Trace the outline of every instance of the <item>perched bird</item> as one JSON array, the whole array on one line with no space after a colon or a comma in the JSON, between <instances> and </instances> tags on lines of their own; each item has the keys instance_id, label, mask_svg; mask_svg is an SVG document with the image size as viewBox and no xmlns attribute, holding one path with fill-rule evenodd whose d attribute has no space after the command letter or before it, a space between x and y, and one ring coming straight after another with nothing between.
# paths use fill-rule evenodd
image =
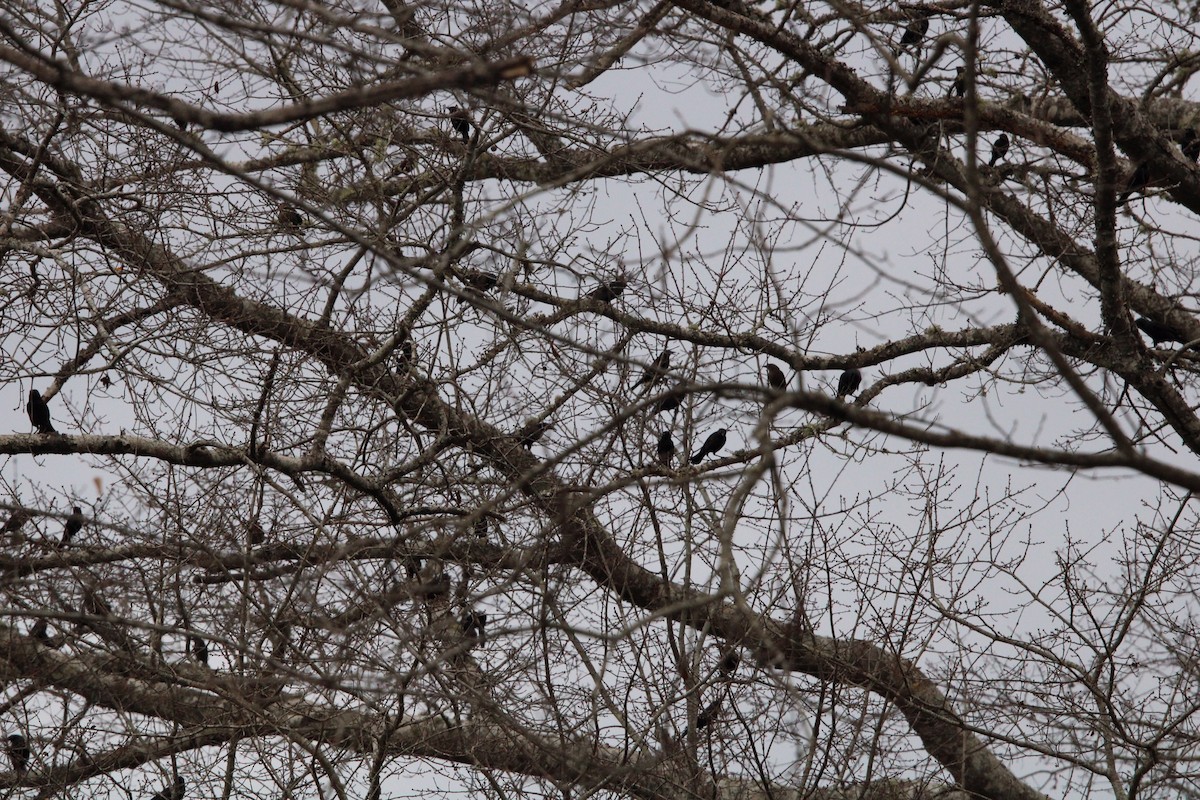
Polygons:
<instances>
[{"instance_id":1,"label":"perched bird","mask_svg":"<svg viewBox=\"0 0 1200 800\"><path fill-rule=\"evenodd\" d=\"M612 303L627 287L627 281L623 278L616 278L591 289L585 296L586 298L596 300L603 303Z\"/></svg>"},{"instance_id":2,"label":"perched bird","mask_svg":"<svg viewBox=\"0 0 1200 800\"><path fill-rule=\"evenodd\" d=\"M51 424L49 409L41 394L36 390L31 388L29 392L29 398L26 405L26 409L31 422L36 429L38 433L48 434L57 432Z\"/></svg>"},{"instance_id":3,"label":"perched bird","mask_svg":"<svg viewBox=\"0 0 1200 800\"><path fill-rule=\"evenodd\" d=\"M247 527L247 531L250 544L254 546L262 545L265 540L266 534L262 526L257 520L253 520Z\"/></svg>"},{"instance_id":4,"label":"perched bird","mask_svg":"<svg viewBox=\"0 0 1200 800\"><path fill-rule=\"evenodd\" d=\"M18 539L23 539L20 532L22 528L31 518L31 513L23 509L18 509L13 512L0 530L0 534L11 534Z\"/></svg>"},{"instance_id":5,"label":"perched bird","mask_svg":"<svg viewBox=\"0 0 1200 800\"><path fill-rule=\"evenodd\" d=\"M488 536L489 523L487 516L482 516L473 524L473 533L476 538L486 540Z\"/></svg>"},{"instance_id":6,"label":"perched bird","mask_svg":"<svg viewBox=\"0 0 1200 800\"><path fill-rule=\"evenodd\" d=\"M11 734L7 737L8 741L8 753L13 766L13 770L19 774L24 774L27 770L31 755L31 752L26 740L21 734Z\"/></svg>"},{"instance_id":7,"label":"perched bird","mask_svg":"<svg viewBox=\"0 0 1200 800\"><path fill-rule=\"evenodd\" d=\"M706 455L715 454L725 446L727 439L727 429L721 428L707 437L699 451L692 455L691 460L691 464L699 464Z\"/></svg>"},{"instance_id":8,"label":"perched bird","mask_svg":"<svg viewBox=\"0 0 1200 800\"><path fill-rule=\"evenodd\" d=\"M191 656L199 663L206 666L208 665L209 653L208 647L205 639L199 636L193 635L188 635L188 648Z\"/></svg>"},{"instance_id":9,"label":"perched bird","mask_svg":"<svg viewBox=\"0 0 1200 800\"><path fill-rule=\"evenodd\" d=\"M29 630L29 635L35 639L44 646L53 646L48 630L48 622L44 619L38 619Z\"/></svg>"},{"instance_id":10,"label":"perched bird","mask_svg":"<svg viewBox=\"0 0 1200 800\"><path fill-rule=\"evenodd\" d=\"M1136 327L1149 336L1155 346L1164 341L1171 341L1186 345L1190 339L1172 326L1154 321L1145 317L1138 317L1135 321Z\"/></svg>"},{"instance_id":11,"label":"perched bird","mask_svg":"<svg viewBox=\"0 0 1200 800\"><path fill-rule=\"evenodd\" d=\"M464 284L477 291L482 292L486 292L496 288L499 283L499 275L493 272L482 270L472 272L464 272L460 273Z\"/></svg>"},{"instance_id":12,"label":"perched bird","mask_svg":"<svg viewBox=\"0 0 1200 800\"><path fill-rule=\"evenodd\" d=\"M652 385L656 381L669 369L671 356L671 350L667 347L644 372L641 378L630 389L636 389L644 384L648 384Z\"/></svg>"},{"instance_id":13,"label":"perched bird","mask_svg":"<svg viewBox=\"0 0 1200 800\"><path fill-rule=\"evenodd\" d=\"M656 450L658 461L665 466L669 466L674 456L675 448L670 431L664 431L660 436L658 440Z\"/></svg>"},{"instance_id":14,"label":"perched bird","mask_svg":"<svg viewBox=\"0 0 1200 800\"><path fill-rule=\"evenodd\" d=\"M464 635L473 638L482 639L485 634L485 629L487 617L485 612L468 609L462 616L459 621L461 630Z\"/></svg>"},{"instance_id":15,"label":"perched bird","mask_svg":"<svg viewBox=\"0 0 1200 800\"><path fill-rule=\"evenodd\" d=\"M862 375L859 369L855 368L851 368L846 370L840 375L837 388L836 396L840 398L856 392L862 383Z\"/></svg>"},{"instance_id":16,"label":"perched bird","mask_svg":"<svg viewBox=\"0 0 1200 800\"><path fill-rule=\"evenodd\" d=\"M163 789L152 796L149 800L182 800L185 796L186 785L184 779L180 776L176 776L171 786Z\"/></svg>"},{"instance_id":17,"label":"perched bird","mask_svg":"<svg viewBox=\"0 0 1200 800\"><path fill-rule=\"evenodd\" d=\"M1184 134L1180 145L1183 155L1190 160L1194 162L1200 160L1200 138L1195 129L1189 128Z\"/></svg>"},{"instance_id":18,"label":"perched bird","mask_svg":"<svg viewBox=\"0 0 1200 800\"><path fill-rule=\"evenodd\" d=\"M410 336L406 335L404 339L398 345L395 350L397 369L398 372L407 372L412 364L415 354L415 347ZM462 300L460 297L460 305Z\"/></svg>"},{"instance_id":19,"label":"perched bird","mask_svg":"<svg viewBox=\"0 0 1200 800\"><path fill-rule=\"evenodd\" d=\"M81 508L78 506L74 506L71 514L67 518L64 527L62 538L60 543L60 547L64 547L69 545L73 537L82 529L84 520Z\"/></svg>"},{"instance_id":20,"label":"perched bird","mask_svg":"<svg viewBox=\"0 0 1200 800\"><path fill-rule=\"evenodd\" d=\"M1010 139L1006 133L1001 133L992 146L991 155L988 167L994 167L996 163L1007 156L1010 146Z\"/></svg>"},{"instance_id":21,"label":"perched bird","mask_svg":"<svg viewBox=\"0 0 1200 800\"><path fill-rule=\"evenodd\" d=\"M1127 202L1129 198L1133 193L1140 192L1146 188L1150 182L1150 175L1148 163L1144 162L1137 166L1129 178L1124 191L1117 199L1116 204L1119 206Z\"/></svg>"},{"instance_id":22,"label":"perched bird","mask_svg":"<svg viewBox=\"0 0 1200 800\"><path fill-rule=\"evenodd\" d=\"M928 31L930 23L928 16L922 16L909 22L900 41L900 47L905 48L919 44Z\"/></svg>"},{"instance_id":23,"label":"perched bird","mask_svg":"<svg viewBox=\"0 0 1200 800\"><path fill-rule=\"evenodd\" d=\"M720 659L717 666L719 674L727 678L733 677L741 663L741 657L737 650L730 648L723 648Z\"/></svg>"},{"instance_id":24,"label":"perched bird","mask_svg":"<svg viewBox=\"0 0 1200 800\"><path fill-rule=\"evenodd\" d=\"M443 572L436 574L425 574L424 569L419 577L420 583L413 590L414 597L421 600L433 600L449 594L451 587L451 579L449 575Z\"/></svg>"},{"instance_id":25,"label":"perched bird","mask_svg":"<svg viewBox=\"0 0 1200 800\"><path fill-rule=\"evenodd\" d=\"M964 97L966 89L965 71L965 67L956 67L956 76L949 89L947 96Z\"/></svg>"},{"instance_id":26,"label":"perched bird","mask_svg":"<svg viewBox=\"0 0 1200 800\"><path fill-rule=\"evenodd\" d=\"M554 425L546 419L529 425L514 433L518 438L520 444L527 449L531 449L533 444L540 440L545 433Z\"/></svg>"},{"instance_id":27,"label":"perched bird","mask_svg":"<svg viewBox=\"0 0 1200 800\"><path fill-rule=\"evenodd\" d=\"M281 229L294 233L298 233L303 227L305 223L304 218L296 208L286 204L280 204L278 211L278 222Z\"/></svg>"},{"instance_id":28,"label":"perched bird","mask_svg":"<svg viewBox=\"0 0 1200 800\"><path fill-rule=\"evenodd\" d=\"M766 367L767 382L769 387L773 389L780 390L786 389L787 384L787 380L785 375L779 367L772 363L768 363Z\"/></svg>"},{"instance_id":29,"label":"perched bird","mask_svg":"<svg viewBox=\"0 0 1200 800\"><path fill-rule=\"evenodd\" d=\"M460 278L468 289L468 294L475 293L485 293L494 289L499 285L499 275L493 272L483 270L474 272L460 272ZM466 301L466 297L460 296L457 301L460 305Z\"/></svg>"},{"instance_id":30,"label":"perched bird","mask_svg":"<svg viewBox=\"0 0 1200 800\"><path fill-rule=\"evenodd\" d=\"M686 393L686 389L684 384L680 383L667 393L655 404L653 413L656 414L666 411L676 412L680 405Z\"/></svg>"},{"instance_id":31,"label":"perched bird","mask_svg":"<svg viewBox=\"0 0 1200 800\"><path fill-rule=\"evenodd\" d=\"M719 697L710 703L698 714L697 718L696 727L697 731L702 730L712 723L716 718L721 708L723 697Z\"/></svg>"},{"instance_id":32,"label":"perched bird","mask_svg":"<svg viewBox=\"0 0 1200 800\"><path fill-rule=\"evenodd\" d=\"M451 106L447 108L447 114L452 127L461 137L464 144L468 144L470 140L472 123L471 118L468 111L455 106Z\"/></svg>"},{"instance_id":33,"label":"perched bird","mask_svg":"<svg viewBox=\"0 0 1200 800\"><path fill-rule=\"evenodd\" d=\"M409 581L414 581L418 579L423 568L423 562L421 558L413 556L404 557L403 563L405 568L406 576Z\"/></svg>"}]
</instances>

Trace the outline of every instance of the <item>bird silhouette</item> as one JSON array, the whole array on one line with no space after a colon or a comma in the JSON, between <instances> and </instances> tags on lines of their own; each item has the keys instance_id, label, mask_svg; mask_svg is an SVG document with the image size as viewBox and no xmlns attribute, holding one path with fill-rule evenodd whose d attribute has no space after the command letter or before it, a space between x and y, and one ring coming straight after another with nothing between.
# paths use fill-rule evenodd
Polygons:
<instances>
[{"instance_id":1,"label":"bird silhouette","mask_svg":"<svg viewBox=\"0 0 1200 800\"><path fill-rule=\"evenodd\" d=\"M779 367L772 363L768 363L766 367L767 382L769 387L773 389L780 390L786 389L787 384L787 380L785 375Z\"/></svg>"},{"instance_id":2,"label":"bird silhouette","mask_svg":"<svg viewBox=\"0 0 1200 800\"><path fill-rule=\"evenodd\" d=\"M29 635L35 639L41 644L45 646L51 646L51 640L48 630L48 622L44 619L38 619L29 630Z\"/></svg>"},{"instance_id":3,"label":"bird silhouette","mask_svg":"<svg viewBox=\"0 0 1200 800\"><path fill-rule=\"evenodd\" d=\"M725 445L727 440L727 428L721 428L708 436L699 450L691 456L691 464L698 464L703 460L705 456L718 453Z\"/></svg>"},{"instance_id":4,"label":"bird silhouette","mask_svg":"<svg viewBox=\"0 0 1200 800\"><path fill-rule=\"evenodd\" d=\"M61 547L68 546L75 535L82 529L84 522L82 511L80 506L74 506L71 514L67 518L64 527L63 534L60 543Z\"/></svg>"},{"instance_id":5,"label":"bird silhouette","mask_svg":"<svg viewBox=\"0 0 1200 800\"><path fill-rule=\"evenodd\" d=\"M1001 133L992 146L991 155L989 163L989 167L994 167L996 163L1005 157L1009 151L1011 143L1007 133Z\"/></svg>"},{"instance_id":6,"label":"bird silhouette","mask_svg":"<svg viewBox=\"0 0 1200 800\"><path fill-rule=\"evenodd\" d=\"M900 41L900 47L907 48L919 44L927 33L929 28L930 22L928 16L922 16L909 22L905 29Z\"/></svg>"},{"instance_id":7,"label":"bird silhouette","mask_svg":"<svg viewBox=\"0 0 1200 800\"><path fill-rule=\"evenodd\" d=\"M31 423L36 429L38 433L51 434L56 432L51 422L49 409L41 394L37 390L30 388L26 409Z\"/></svg>"},{"instance_id":8,"label":"bird silhouette","mask_svg":"<svg viewBox=\"0 0 1200 800\"><path fill-rule=\"evenodd\" d=\"M586 298L596 300L603 303L612 303L627 287L627 281L623 278L616 278L593 288L585 296Z\"/></svg>"},{"instance_id":9,"label":"bird silhouette","mask_svg":"<svg viewBox=\"0 0 1200 800\"><path fill-rule=\"evenodd\" d=\"M840 375L837 388L836 396L840 398L856 392L862 383L862 373L856 368L851 368L846 370Z\"/></svg>"},{"instance_id":10,"label":"bird silhouette","mask_svg":"<svg viewBox=\"0 0 1200 800\"><path fill-rule=\"evenodd\" d=\"M15 733L8 735L8 753L14 770L18 775L23 774L27 771L31 755L31 751L25 738L20 734Z\"/></svg>"},{"instance_id":11,"label":"bird silhouette","mask_svg":"<svg viewBox=\"0 0 1200 800\"><path fill-rule=\"evenodd\" d=\"M646 384L653 385L669 369L672 351L667 347L644 372L641 378L631 388L635 390L641 386Z\"/></svg>"},{"instance_id":12,"label":"bird silhouette","mask_svg":"<svg viewBox=\"0 0 1200 800\"><path fill-rule=\"evenodd\" d=\"M964 97L966 89L965 71L964 67L956 67L956 76L949 89L947 96Z\"/></svg>"},{"instance_id":13,"label":"bird silhouette","mask_svg":"<svg viewBox=\"0 0 1200 800\"><path fill-rule=\"evenodd\" d=\"M517 436L520 444L527 449L531 449L533 444L540 440L549 429L553 427L553 423L547 420L531 423L513 434Z\"/></svg>"},{"instance_id":14,"label":"bird silhouette","mask_svg":"<svg viewBox=\"0 0 1200 800\"><path fill-rule=\"evenodd\" d=\"M732 677L736 672L741 662L741 656L737 651L731 648L722 649L720 660L718 662L718 670L721 675L726 678Z\"/></svg>"},{"instance_id":15,"label":"bird silhouette","mask_svg":"<svg viewBox=\"0 0 1200 800\"><path fill-rule=\"evenodd\" d=\"M499 275L493 272L480 270L473 272L461 271L459 275L464 284L468 289L467 294L474 294L485 293L494 289L499 285ZM466 301L466 297L460 296L457 301L460 305Z\"/></svg>"},{"instance_id":16,"label":"bird silhouette","mask_svg":"<svg viewBox=\"0 0 1200 800\"><path fill-rule=\"evenodd\" d=\"M470 140L472 123L469 113L464 109L454 106L447 107L447 113L452 127L461 137L464 144L468 144Z\"/></svg>"},{"instance_id":17,"label":"bird silhouette","mask_svg":"<svg viewBox=\"0 0 1200 800\"><path fill-rule=\"evenodd\" d=\"M281 204L278 209L278 221L281 229L293 233L299 233L305 224L305 219L298 210L289 205Z\"/></svg>"},{"instance_id":18,"label":"bird silhouette","mask_svg":"<svg viewBox=\"0 0 1200 800\"><path fill-rule=\"evenodd\" d=\"M697 718L696 727L697 731L702 730L714 722L721 709L723 698L719 697L711 702L698 714Z\"/></svg>"},{"instance_id":19,"label":"bird silhouette","mask_svg":"<svg viewBox=\"0 0 1200 800\"><path fill-rule=\"evenodd\" d=\"M1184 134L1180 145L1183 155L1190 160L1194 162L1200 160L1200 138L1195 129L1189 128Z\"/></svg>"},{"instance_id":20,"label":"bird silhouette","mask_svg":"<svg viewBox=\"0 0 1200 800\"><path fill-rule=\"evenodd\" d=\"M191 656L200 664L207 666L209 658L209 650L206 640L202 637L190 634L188 637L188 648Z\"/></svg>"},{"instance_id":21,"label":"bird silhouette","mask_svg":"<svg viewBox=\"0 0 1200 800\"><path fill-rule=\"evenodd\" d=\"M459 621L460 629L464 635L473 638L480 639L484 638L487 619L487 616L485 612L469 609L463 613Z\"/></svg>"},{"instance_id":22,"label":"bird silhouette","mask_svg":"<svg viewBox=\"0 0 1200 800\"><path fill-rule=\"evenodd\" d=\"M185 796L186 785L184 779L180 776L176 776L171 786L167 787L153 795L149 800L182 800Z\"/></svg>"},{"instance_id":23,"label":"bird silhouette","mask_svg":"<svg viewBox=\"0 0 1200 800\"><path fill-rule=\"evenodd\" d=\"M1125 189L1117 199L1116 204L1119 206L1125 204L1132 194L1143 191L1150 184L1150 175L1148 163L1144 162L1137 166L1128 179Z\"/></svg>"},{"instance_id":24,"label":"bird silhouette","mask_svg":"<svg viewBox=\"0 0 1200 800\"><path fill-rule=\"evenodd\" d=\"M1172 326L1154 321L1145 317L1138 317L1135 321L1135 325L1143 332L1150 337L1155 346L1164 341L1171 341L1186 345L1190 339Z\"/></svg>"},{"instance_id":25,"label":"bird silhouette","mask_svg":"<svg viewBox=\"0 0 1200 800\"><path fill-rule=\"evenodd\" d=\"M659 463L665 466L669 466L674 456L675 450L675 446L671 436L670 431L664 431L659 437L656 448L656 452Z\"/></svg>"},{"instance_id":26,"label":"bird silhouette","mask_svg":"<svg viewBox=\"0 0 1200 800\"><path fill-rule=\"evenodd\" d=\"M12 534L14 539L23 540L21 533L21 529L32 517L31 513L23 509L18 509L13 512L0 530L0 534Z\"/></svg>"},{"instance_id":27,"label":"bird silhouette","mask_svg":"<svg viewBox=\"0 0 1200 800\"><path fill-rule=\"evenodd\" d=\"M680 405L686 393L686 388L684 383L678 384L667 393L661 397L659 401L654 405L653 413L656 414L666 411L676 412Z\"/></svg>"}]
</instances>

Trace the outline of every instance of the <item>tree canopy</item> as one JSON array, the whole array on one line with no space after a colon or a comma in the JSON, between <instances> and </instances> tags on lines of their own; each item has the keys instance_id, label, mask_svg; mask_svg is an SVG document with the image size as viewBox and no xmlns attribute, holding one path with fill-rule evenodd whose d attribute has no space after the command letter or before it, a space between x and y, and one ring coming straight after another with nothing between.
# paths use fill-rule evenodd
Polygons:
<instances>
[{"instance_id":1,"label":"tree canopy","mask_svg":"<svg viewBox=\"0 0 1200 800\"><path fill-rule=\"evenodd\" d=\"M1200 305L1196 301L1200 199L1197 8L1184 3L1011 0L890 3L706 0L643 3L257 0L13 3L0 10L0 334L12 432L0 434L1 720L11 762L0 783L12 796L377 798L464 792L486 797L985 798L1192 796L1200 753L1198 555Z\"/></svg>"}]
</instances>

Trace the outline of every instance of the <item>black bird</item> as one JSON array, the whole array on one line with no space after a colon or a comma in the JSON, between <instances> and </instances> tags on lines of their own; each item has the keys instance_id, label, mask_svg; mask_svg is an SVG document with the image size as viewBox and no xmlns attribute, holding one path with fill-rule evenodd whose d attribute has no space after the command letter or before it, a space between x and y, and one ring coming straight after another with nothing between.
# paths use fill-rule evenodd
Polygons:
<instances>
[{"instance_id":1,"label":"black bird","mask_svg":"<svg viewBox=\"0 0 1200 800\"><path fill-rule=\"evenodd\" d=\"M627 281L623 278L617 278L595 287L585 295L586 298L596 300L603 303L612 303L627 287Z\"/></svg>"},{"instance_id":2,"label":"black bird","mask_svg":"<svg viewBox=\"0 0 1200 800\"><path fill-rule=\"evenodd\" d=\"M549 429L553 427L553 423L543 419L543 421L534 423L523 428L514 434L518 439L520 444L527 449L531 449L533 444L540 440Z\"/></svg>"},{"instance_id":3,"label":"black bird","mask_svg":"<svg viewBox=\"0 0 1200 800\"><path fill-rule=\"evenodd\" d=\"M461 137L464 144L469 144L471 133L471 119L467 110L453 106L447 108L448 116L452 127Z\"/></svg>"},{"instance_id":4,"label":"black bird","mask_svg":"<svg viewBox=\"0 0 1200 800\"><path fill-rule=\"evenodd\" d=\"M466 636L473 638L481 639L485 636L485 631L487 616L485 612L470 609L464 612L459 622L462 633Z\"/></svg>"},{"instance_id":5,"label":"black bird","mask_svg":"<svg viewBox=\"0 0 1200 800\"><path fill-rule=\"evenodd\" d=\"M496 288L499 284L499 275L493 272L481 270L474 272L464 272L460 274L464 284L480 292L486 292Z\"/></svg>"},{"instance_id":6,"label":"black bird","mask_svg":"<svg viewBox=\"0 0 1200 800\"><path fill-rule=\"evenodd\" d=\"M696 730L699 731L704 729L714 722L721 709L723 701L723 697L719 697L711 702L703 709L698 713L696 723ZM685 737L689 730L685 729L684 733Z\"/></svg>"},{"instance_id":7,"label":"black bird","mask_svg":"<svg viewBox=\"0 0 1200 800\"><path fill-rule=\"evenodd\" d=\"M15 538L22 538L20 534L21 529L31 518L31 513L23 509L16 509L10 516L0 531L0 534L13 534Z\"/></svg>"},{"instance_id":8,"label":"black bird","mask_svg":"<svg viewBox=\"0 0 1200 800\"><path fill-rule=\"evenodd\" d=\"M1144 162L1137 166L1127 182L1125 189L1117 199L1116 204L1119 206L1124 204L1133 193L1140 192L1146 188L1150 182L1149 164Z\"/></svg>"},{"instance_id":9,"label":"black bird","mask_svg":"<svg viewBox=\"0 0 1200 800\"><path fill-rule=\"evenodd\" d=\"M79 506L74 506L71 514L67 517L60 545L61 548L69 545L73 537L82 529L84 521L82 511Z\"/></svg>"},{"instance_id":10,"label":"black bird","mask_svg":"<svg viewBox=\"0 0 1200 800\"><path fill-rule=\"evenodd\" d=\"M767 382L770 388L778 390L786 390L787 382L786 376L780 368L772 363L768 363L766 367Z\"/></svg>"},{"instance_id":11,"label":"black bird","mask_svg":"<svg viewBox=\"0 0 1200 800\"><path fill-rule=\"evenodd\" d=\"M485 293L494 289L499 285L499 275L489 271L479 271L475 272L460 272L460 278L468 289L468 293ZM460 296L457 301L460 305L466 301L466 297Z\"/></svg>"},{"instance_id":12,"label":"black bird","mask_svg":"<svg viewBox=\"0 0 1200 800\"><path fill-rule=\"evenodd\" d=\"M487 516L482 516L474 523L473 532L476 538L486 540L488 536L489 523Z\"/></svg>"},{"instance_id":13,"label":"black bird","mask_svg":"<svg viewBox=\"0 0 1200 800\"><path fill-rule=\"evenodd\" d=\"M40 643L46 646L50 645L50 639L48 631L48 622L44 619L38 619L29 630L29 635L34 638Z\"/></svg>"},{"instance_id":14,"label":"black bird","mask_svg":"<svg viewBox=\"0 0 1200 800\"><path fill-rule=\"evenodd\" d=\"M964 97L966 89L965 72L965 67L958 67L956 70L956 76L946 96L951 96Z\"/></svg>"},{"instance_id":15,"label":"black bird","mask_svg":"<svg viewBox=\"0 0 1200 800\"><path fill-rule=\"evenodd\" d=\"M989 167L994 167L998 161L1006 157L1010 147L1010 139L1006 133L1001 133L992 146L991 157L989 163Z\"/></svg>"},{"instance_id":16,"label":"black bird","mask_svg":"<svg viewBox=\"0 0 1200 800\"><path fill-rule=\"evenodd\" d=\"M718 663L718 670L721 675L726 678L732 677L736 672L741 662L741 657L737 650L730 648L722 649L721 657Z\"/></svg>"},{"instance_id":17,"label":"black bird","mask_svg":"<svg viewBox=\"0 0 1200 800\"><path fill-rule=\"evenodd\" d=\"M208 665L209 653L208 647L205 639L199 636L189 635L188 640L189 650L192 657L199 663L206 666Z\"/></svg>"},{"instance_id":18,"label":"black bird","mask_svg":"<svg viewBox=\"0 0 1200 800\"><path fill-rule=\"evenodd\" d=\"M185 796L186 785L184 779L180 776L176 776L171 786L163 789L152 796L149 800L182 800Z\"/></svg>"},{"instance_id":19,"label":"black bird","mask_svg":"<svg viewBox=\"0 0 1200 800\"><path fill-rule=\"evenodd\" d=\"M900 43L901 47L904 48L919 44L927 33L929 28L930 22L928 16L922 16L913 20L907 25L904 33L901 38Z\"/></svg>"},{"instance_id":20,"label":"black bird","mask_svg":"<svg viewBox=\"0 0 1200 800\"><path fill-rule=\"evenodd\" d=\"M264 528L257 520L252 520L247 527L247 532L251 546L256 546L261 545L265 541L266 535Z\"/></svg>"},{"instance_id":21,"label":"black bird","mask_svg":"<svg viewBox=\"0 0 1200 800\"><path fill-rule=\"evenodd\" d=\"M859 369L855 368L851 368L846 370L840 375L837 388L836 396L840 398L856 392L862 383L862 375Z\"/></svg>"},{"instance_id":22,"label":"black bird","mask_svg":"<svg viewBox=\"0 0 1200 800\"><path fill-rule=\"evenodd\" d=\"M289 205L281 204L278 210L278 219L280 227L284 230L294 233L298 233L303 227L305 222L304 218L297 209Z\"/></svg>"},{"instance_id":23,"label":"black bird","mask_svg":"<svg viewBox=\"0 0 1200 800\"><path fill-rule=\"evenodd\" d=\"M7 737L8 741L8 753L13 766L14 771L19 774L23 774L27 771L29 762L31 757L31 752L26 740L21 734L11 734Z\"/></svg>"},{"instance_id":24,"label":"black bird","mask_svg":"<svg viewBox=\"0 0 1200 800\"><path fill-rule=\"evenodd\" d=\"M706 455L715 454L725 446L727 439L727 429L721 428L707 437L699 451L692 455L691 460L691 464L699 464Z\"/></svg>"},{"instance_id":25,"label":"black bird","mask_svg":"<svg viewBox=\"0 0 1200 800\"><path fill-rule=\"evenodd\" d=\"M656 414L666 411L676 412L680 405L686 393L685 385L681 383L675 386L671 391L664 395L655 405L653 413Z\"/></svg>"},{"instance_id":26,"label":"black bird","mask_svg":"<svg viewBox=\"0 0 1200 800\"><path fill-rule=\"evenodd\" d=\"M1188 129L1184 134L1181 143L1181 151L1185 157L1194 162L1200 160L1200 138L1195 129Z\"/></svg>"},{"instance_id":27,"label":"black bird","mask_svg":"<svg viewBox=\"0 0 1200 800\"><path fill-rule=\"evenodd\" d=\"M670 367L671 350L667 347L644 372L641 378L630 389L636 389L645 384L653 385Z\"/></svg>"},{"instance_id":28,"label":"black bird","mask_svg":"<svg viewBox=\"0 0 1200 800\"><path fill-rule=\"evenodd\" d=\"M1187 344L1189 340L1185 335L1172 326L1154 321L1145 317L1138 317L1135 321L1135 325L1143 332L1150 337L1155 347L1164 341L1170 341L1182 344Z\"/></svg>"},{"instance_id":29,"label":"black bird","mask_svg":"<svg viewBox=\"0 0 1200 800\"><path fill-rule=\"evenodd\" d=\"M29 398L26 405L26 409L31 422L40 434L57 433L51 423L48 406L38 391L31 388L29 392Z\"/></svg>"},{"instance_id":30,"label":"black bird","mask_svg":"<svg viewBox=\"0 0 1200 800\"><path fill-rule=\"evenodd\" d=\"M660 436L658 440L656 450L658 461L665 466L669 466L674 456L675 450L675 446L671 436L670 431L664 431Z\"/></svg>"}]
</instances>

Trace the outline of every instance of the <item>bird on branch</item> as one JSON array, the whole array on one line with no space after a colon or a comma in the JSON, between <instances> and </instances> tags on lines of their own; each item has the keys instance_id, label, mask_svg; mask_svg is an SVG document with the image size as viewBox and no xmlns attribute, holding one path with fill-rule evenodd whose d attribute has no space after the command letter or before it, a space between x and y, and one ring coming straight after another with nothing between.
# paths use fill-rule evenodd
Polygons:
<instances>
[{"instance_id":1,"label":"bird on branch","mask_svg":"<svg viewBox=\"0 0 1200 800\"><path fill-rule=\"evenodd\" d=\"M787 386L787 380L785 375L779 367L769 362L766 367L767 382L769 387L778 390L784 390Z\"/></svg>"},{"instance_id":2,"label":"bird on branch","mask_svg":"<svg viewBox=\"0 0 1200 800\"><path fill-rule=\"evenodd\" d=\"M861 385L862 381L862 375L860 370L856 368L851 368L846 370L840 375L836 393L836 397L840 398L855 393Z\"/></svg>"},{"instance_id":3,"label":"bird on branch","mask_svg":"<svg viewBox=\"0 0 1200 800\"><path fill-rule=\"evenodd\" d=\"M993 168L1000 160L1004 159L1009 151L1011 143L1007 133L1001 133L992 146L991 155L988 166Z\"/></svg>"},{"instance_id":4,"label":"bird on branch","mask_svg":"<svg viewBox=\"0 0 1200 800\"><path fill-rule=\"evenodd\" d=\"M631 391L635 390L644 385L651 386L664 375L670 366L671 356L672 351L666 347L664 350L644 372L641 378L631 387Z\"/></svg>"},{"instance_id":5,"label":"bird on branch","mask_svg":"<svg viewBox=\"0 0 1200 800\"><path fill-rule=\"evenodd\" d=\"M699 464L707 455L716 454L725 446L727 439L727 428L721 428L708 436L699 450L691 456L691 464Z\"/></svg>"},{"instance_id":6,"label":"bird on branch","mask_svg":"<svg viewBox=\"0 0 1200 800\"><path fill-rule=\"evenodd\" d=\"M26 406L27 413L32 424L36 429L38 433L45 434L57 433L51 422L48 406L40 393L31 387Z\"/></svg>"}]
</instances>

